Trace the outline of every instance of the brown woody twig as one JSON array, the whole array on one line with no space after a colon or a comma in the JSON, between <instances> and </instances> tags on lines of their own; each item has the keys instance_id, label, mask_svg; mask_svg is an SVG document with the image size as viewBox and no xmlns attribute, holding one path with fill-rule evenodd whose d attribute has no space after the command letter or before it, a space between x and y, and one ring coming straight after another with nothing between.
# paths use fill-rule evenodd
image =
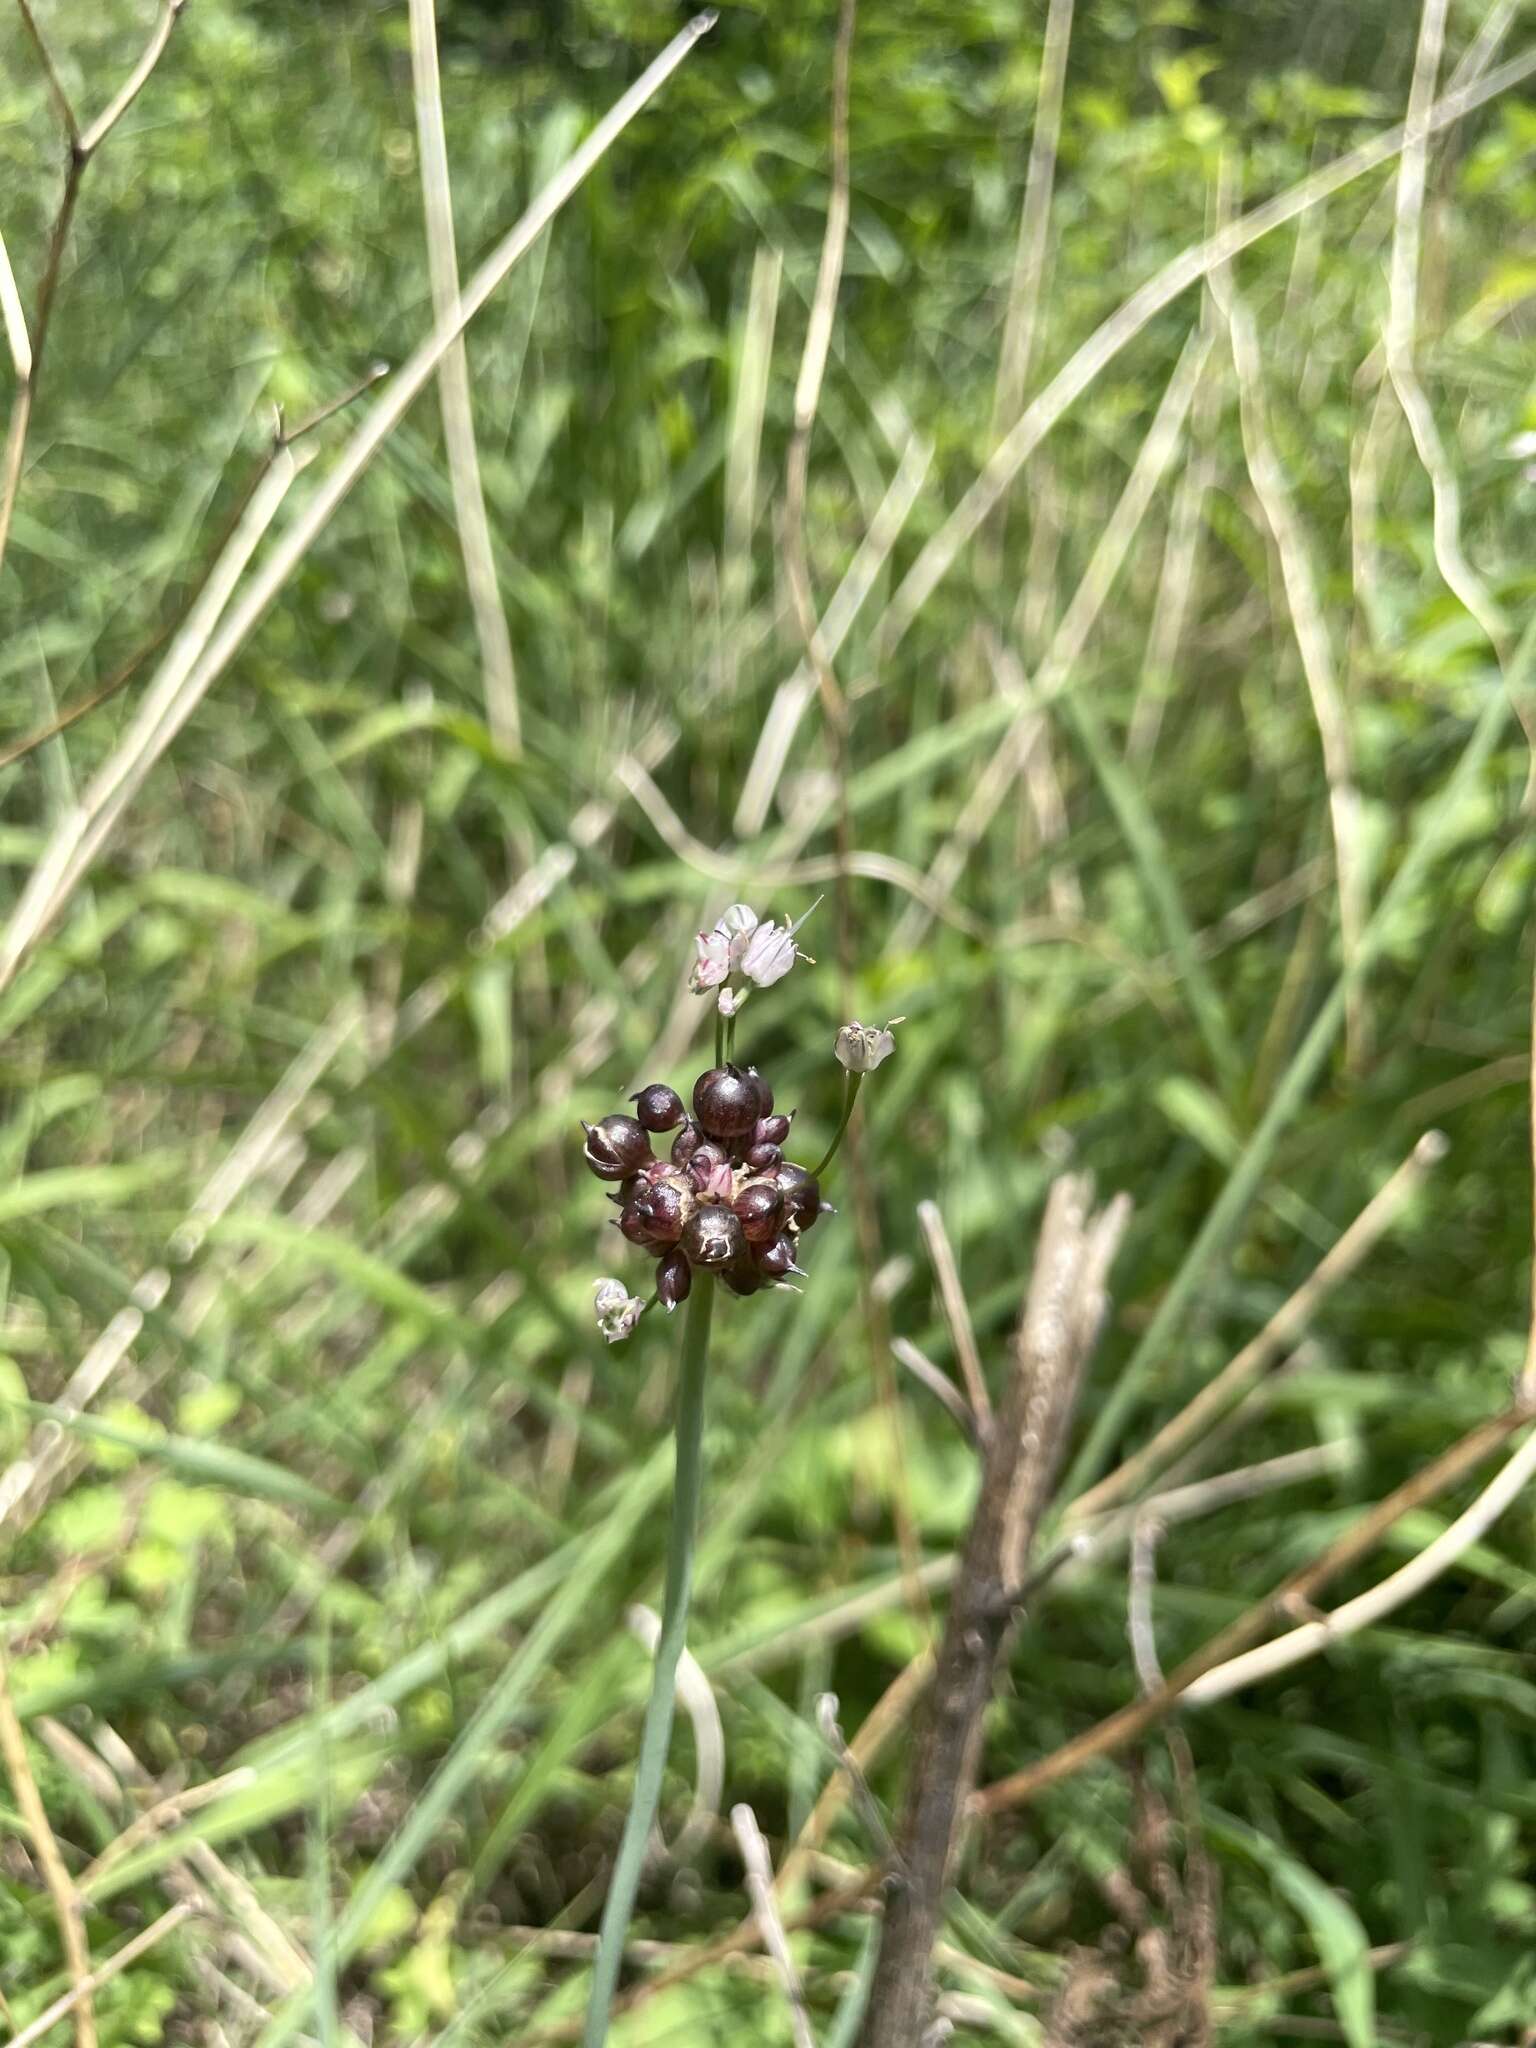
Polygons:
<instances>
[{"instance_id":1,"label":"brown woody twig","mask_svg":"<svg viewBox=\"0 0 1536 2048\"><path fill-rule=\"evenodd\" d=\"M880 1946L860 2038L863 2048L917 2048L931 2017L931 1971L955 1829L973 1783L983 1715L992 1693L995 1667L1012 1621L1000 1594L1021 1582L1032 1539L1048 1501L1084 1369L1103 1318L1105 1275L1128 1216L1128 1203L1118 1198L1096 1217L1091 1212L1091 1181L1071 1174L1055 1182L1048 1201L1016 1349L1013 1373L986 1451L980 1498L952 1593L948 1620L915 1752Z\"/></svg>"}]
</instances>

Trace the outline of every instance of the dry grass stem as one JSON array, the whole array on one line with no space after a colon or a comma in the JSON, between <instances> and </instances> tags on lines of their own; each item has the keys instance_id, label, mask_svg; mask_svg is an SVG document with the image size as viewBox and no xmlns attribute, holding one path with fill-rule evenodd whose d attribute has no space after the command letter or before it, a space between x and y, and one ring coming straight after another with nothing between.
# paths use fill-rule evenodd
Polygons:
<instances>
[{"instance_id":1,"label":"dry grass stem","mask_svg":"<svg viewBox=\"0 0 1536 2048\"><path fill-rule=\"evenodd\" d=\"M974 1332L957 1265L940 1210L934 1202L926 1200L918 1205L917 1214L938 1285L942 1305L972 1413L984 1438L991 1425L992 1410Z\"/></svg>"},{"instance_id":2,"label":"dry grass stem","mask_svg":"<svg viewBox=\"0 0 1536 2048\"><path fill-rule=\"evenodd\" d=\"M1191 1707L1215 1703L1252 1684L1260 1683L1385 1618L1453 1567L1472 1545L1478 1544L1536 1474L1536 1436L1534 1432L1513 1454L1499 1474L1445 1530L1399 1570L1335 1610L1209 1670L1185 1688L1184 1702Z\"/></svg>"},{"instance_id":3,"label":"dry grass stem","mask_svg":"<svg viewBox=\"0 0 1536 2048\"><path fill-rule=\"evenodd\" d=\"M1061 121L1065 76L1073 19L1073 0L1050 0L1044 36L1029 156L994 399L993 434L997 439L1018 416L1027 390L1045 283L1050 213Z\"/></svg>"},{"instance_id":4,"label":"dry grass stem","mask_svg":"<svg viewBox=\"0 0 1536 2048\"><path fill-rule=\"evenodd\" d=\"M1400 124L1356 148L1170 261L1099 326L1025 410L936 535L925 546L892 599L881 628L881 658L888 658L969 542L1014 481L1033 452L1122 349L1184 291L1254 243L1369 172L1391 161L1403 147L1406 130ZM1536 48L1438 100L1428 113L1427 131L1437 132L1536 74Z\"/></svg>"},{"instance_id":5,"label":"dry grass stem","mask_svg":"<svg viewBox=\"0 0 1536 2048\"><path fill-rule=\"evenodd\" d=\"M745 1882L765 1947L787 2002L795 2048L816 2048L800 1980L775 1897L772 1867L768 1849L751 1807L743 1803L732 1808L731 1822L744 1866Z\"/></svg>"},{"instance_id":6,"label":"dry grass stem","mask_svg":"<svg viewBox=\"0 0 1536 2048\"><path fill-rule=\"evenodd\" d=\"M80 2013L88 2008L93 1995L191 1918L197 1909L188 1902L178 1902L132 1938L13 2035L6 2048L30 2048L73 2012L78 2025Z\"/></svg>"},{"instance_id":7,"label":"dry grass stem","mask_svg":"<svg viewBox=\"0 0 1536 2048\"><path fill-rule=\"evenodd\" d=\"M1038 1761L980 1790L971 1801L974 1812L985 1817L1030 1802L1043 1790L1138 1740L1172 1711L1199 1677L1256 1645L1277 1621L1313 1599L1331 1580L1367 1555L1396 1521L1455 1485L1511 1435L1530 1422L1530 1410L1518 1404L1479 1424L1356 1520L1321 1556L1290 1575L1273 1593L1250 1607L1184 1663L1155 1691L1122 1708Z\"/></svg>"},{"instance_id":8,"label":"dry grass stem","mask_svg":"<svg viewBox=\"0 0 1536 2048\"><path fill-rule=\"evenodd\" d=\"M1072 1503L1068 1514L1075 1521L1100 1513L1131 1496L1153 1474L1201 1437L1261 1379L1267 1370L1298 1341L1330 1294L1353 1274L1399 1217L1437 1163L1445 1157L1449 1146L1441 1132L1428 1131L1302 1283L1247 1345L1137 1452Z\"/></svg>"},{"instance_id":9,"label":"dry grass stem","mask_svg":"<svg viewBox=\"0 0 1536 2048\"><path fill-rule=\"evenodd\" d=\"M1448 0L1424 0L1397 183L1384 344L1387 372L1432 489L1434 557L1443 580L1487 636L1501 669L1508 668L1509 635L1507 618L1466 556L1462 545L1459 484L1415 363L1423 214L1435 88L1443 47ZM1536 748L1536 727L1530 706L1518 699L1515 704L1530 743ZM1536 782L1527 782L1527 803Z\"/></svg>"},{"instance_id":10,"label":"dry grass stem","mask_svg":"<svg viewBox=\"0 0 1536 2048\"><path fill-rule=\"evenodd\" d=\"M461 332L444 352L437 375L455 517L484 678L488 722L494 741L509 755L520 751L521 728L513 650L497 578L491 533L481 481L466 342ZM410 0L411 59L433 312L438 325L451 325L458 316L459 278L450 176L445 136L434 0Z\"/></svg>"},{"instance_id":11,"label":"dry grass stem","mask_svg":"<svg viewBox=\"0 0 1536 2048\"><path fill-rule=\"evenodd\" d=\"M378 451L436 371L445 354L627 126L660 89L714 22L713 13L697 15L667 46L597 124L470 279L451 318L440 321L395 374L334 465L234 601L210 639L202 633L199 655L180 683L180 713L146 758L140 747L115 771L120 778L132 767L140 778L239 650ZM90 852L75 860L69 879L58 886L47 858L35 873L0 946L0 990L6 986L46 923L58 914L110 830L114 815L90 840ZM283 472L284 450L252 500L252 509ZM192 636L192 618L179 639Z\"/></svg>"},{"instance_id":12,"label":"dry grass stem","mask_svg":"<svg viewBox=\"0 0 1536 2048\"><path fill-rule=\"evenodd\" d=\"M11 262L2 236L0 236L0 310L17 382L22 385L29 380L32 368L32 350L25 315Z\"/></svg>"},{"instance_id":13,"label":"dry grass stem","mask_svg":"<svg viewBox=\"0 0 1536 2048\"><path fill-rule=\"evenodd\" d=\"M76 2048L96 2048L97 2041L90 1956L85 1933L83 1904L61 1854L33 1775L22 1729L10 1688L8 1656L0 1646L0 1753L53 1905L61 1949L71 1988L63 2006L73 2017Z\"/></svg>"},{"instance_id":14,"label":"dry grass stem","mask_svg":"<svg viewBox=\"0 0 1536 2048\"><path fill-rule=\"evenodd\" d=\"M1312 552L1270 430L1261 352L1253 319L1228 266L1219 266L1210 277L1211 292L1227 323L1237 381L1244 446L1250 478L1275 546L1292 627L1321 744L1335 856L1341 943L1346 972L1357 958L1369 910L1360 803L1348 716L1313 565ZM1369 1020L1364 986L1354 981L1347 1002L1346 1035L1351 1063L1360 1067L1369 1052Z\"/></svg>"},{"instance_id":15,"label":"dry grass stem","mask_svg":"<svg viewBox=\"0 0 1536 2048\"><path fill-rule=\"evenodd\" d=\"M1192 334L1173 373L1122 492L1036 674L1026 687L1019 671L1015 686L1022 692L1018 710L978 777L955 827L930 864L929 883L946 900L953 894L970 856L1038 743L1049 702L1072 684L1091 635L1180 440L1210 341L1201 333ZM898 953L919 946L932 916L912 909L902 918L888 949ZM1005 669L999 681L1005 686L1010 672Z\"/></svg>"},{"instance_id":16,"label":"dry grass stem","mask_svg":"<svg viewBox=\"0 0 1536 2048\"><path fill-rule=\"evenodd\" d=\"M982 1441L976 1415L959 1390L944 1372L908 1339L897 1335L892 1340L892 1355L922 1385L937 1398L968 1440L974 1445Z\"/></svg>"},{"instance_id":17,"label":"dry grass stem","mask_svg":"<svg viewBox=\"0 0 1536 2048\"><path fill-rule=\"evenodd\" d=\"M688 1716L693 1731L696 1762L694 1794L687 1817L670 1849L663 1841L658 1823L652 1835L652 1854L683 1864L708 1838L719 1810L725 1782L726 1755L723 1726L711 1682L693 1654L685 1648L679 1660L676 1681L676 1700ZM661 1631L660 1617L648 1606L637 1604L629 1608L626 1619L630 1632L654 1658Z\"/></svg>"}]
</instances>

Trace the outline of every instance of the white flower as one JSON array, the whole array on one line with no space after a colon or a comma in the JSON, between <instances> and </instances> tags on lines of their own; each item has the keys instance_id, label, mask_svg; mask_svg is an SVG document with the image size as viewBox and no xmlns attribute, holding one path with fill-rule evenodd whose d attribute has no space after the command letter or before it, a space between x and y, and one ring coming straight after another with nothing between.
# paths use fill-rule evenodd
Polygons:
<instances>
[{"instance_id":1,"label":"white flower","mask_svg":"<svg viewBox=\"0 0 1536 2048\"><path fill-rule=\"evenodd\" d=\"M619 1280L606 1276L594 1284L594 1308L599 1329L609 1343L621 1340L631 1334L646 1306L643 1300L630 1294Z\"/></svg>"},{"instance_id":2,"label":"white flower","mask_svg":"<svg viewBox=\"0 0 1536 2048\"><path fill-rule=\"evenodd\" d=\"M772 922L759 925L748 941L741 959L741 972L759 987L770 987L787 974L797 958L809 959L794 943L796 934L817 906L813 904L793 925L786 924L783 928Z\"/></svg>"},{"instance_id":3,"label":"white flower","mask_svg":"<svg viewBox=\"0 0 1536 2048\"><path fill-rule=\"evenodd\" d=\"M862 1074L873 1071L895 1051L894 1028L906 1020L900 1017L889 1021L884 1028L867 1027L856 1021L843 1025L837 1033L834 1050L836 1059L851 1073Z\"/></svg>"},{"instance_id":4,"label":"white flower","mask_svg":"<svg viewBox=\"0 0 1536 2048\"><path fill-rule=\"evenodd\" d=\"M732 1017L740 1011L751 993L750 989L736 989L729 987L721 987L718 997L718 1011L724 1017Z\"/></svg>"}]
</instances>

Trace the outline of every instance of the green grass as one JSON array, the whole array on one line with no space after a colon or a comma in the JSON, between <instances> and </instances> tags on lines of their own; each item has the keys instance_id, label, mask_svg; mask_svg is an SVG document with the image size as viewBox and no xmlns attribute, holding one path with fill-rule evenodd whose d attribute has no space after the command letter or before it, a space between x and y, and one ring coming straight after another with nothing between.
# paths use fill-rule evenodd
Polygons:
<instances>
[{"instance_id":1,"label":"green grass","mask_svg":"<svg viewBox=\"0 0 1536 2048\"><path fill-rule=\"evenodd\" d=\"M500 2042L580 2019L587 1967L525 1932L594 1933L633 1777L648 1666L623 1617L662 1586L677 1334L656 1315L611 1351L590 1321L596 1274L641 1275L581 1162L576 1122L709 1062L712 1020L680 987L693 933L735 896L796 917L818 962L751 1000L738 1028L816 1158L839 1119L836 795L819 703L805 704L759 832L732 825L772 708L801 660L778 533L792 402L825 216L832 13L731 8L476 319L468 340L479 454L526 741L514 760L492 743L434 392L418 401L155 768L56 925L0 993L0 1474L31 1448L46 1468L0 1523L10 1681L64 1859L78 1876L133 1817L107 1777L128 1750L165 1795L252 1766L85 1886L97 1962L166 1908L187 1866L216 1900L98 1995L103 2048L173 2039L217 2013L227 2038ZM1508 672L1436 568L1428 484L1378 369L1395 188L1389 163L1254 244L1236 268L1262 344L1264 393L1348 708L1371 917L1346 973L1322 755L1270 532L1247 472L1227 329L1195 288L1161 312L1092 380L895 643L890 602L986 462L1045 11L864 2L852 69L852 225L808 485L808 558L823 610L862 548L870 584L835 653L849 700L854 1015L908 1019L858 1103L890 1329L955 1367L915 1208L940 1205L993 1386L1000 1385L1046 1184L1068 1156L1137 1205L1070 1455L1074 1490L1136 1446L1265 1322L1432 1123L1451 1150L1211 1468L1332 1442L1347 1452L1325 1477L1172 1528L1161 1550L1157 1645L1168 1668L1506 1396L1526 1345L1531 1240L1527 754L1506 686L1527 697L1534 483L1509 444L1532 429L1529 94L1506 93L1432 144L1418 363L1456 467L1465 551L1512 624ZM265 453L273 404L298 421L430 328L405 9L199 1L82 185L0 587L0 751L88 699L183 611ZM1188 1723L1220 1896L1216 2038L1243 2048L1276 2016L1334 2020L1349 2043L1517 2038L1531 1998L1536 1528L1524 1504L1388 1624ZM966 1528L975 1461L937 1402L905 1380L899 1473L872 1378L852 1201L810 1241L805 1292L719 1306L690 1645L715 1687L727 1744L723 1817L690 1867L646 1876L635 1931L684 1953L735 1926L746 1904L724 1809L748 1800L779 1858L827 1775L812 1703L830 1689L850 1735L926 1638L903 1598L895 1507L904 1494L925 1561L944 1560ZM1208 232L1223 152L1250 207L1401 118L1413 64L1413 10L1077 4L1031 396L1144 281ZM561 16L442 4L446 136L466 275L679 24L669 11L590 0ZM1032 2041L1072 1950L1115 1920L1101 1881L1131 1858L1130 1781L1104 1764L966 1840L940 1983L967 2000L955 2040ZM1004 1776L1133 1696L1123 1561L1109 1555L1041 1599L991 1717L984 1777ZM128 731L160 658L0 775L0 911L9 918L60 821ZM12 20L0 96L5 245L30 310L59 188L58 126L31 44ZM1064 673L1048 657L1199 324L1211 343L1183 430ZM771 1980L713 1968L614 2027L619 2045L791 2038ZM67 1986L49 1899L22 1850L0 1861L0 1991L18 2028ZM68 92L98 112L141 48L151 7L36 5ZM1043 720L1028 772L1001 792L937 904L925 884L1017 719L998 646ZM795 1939L821 2047L843 2038L866 1929L849 1917ZM314 431L277 535L367 416L368 397ZM1434 1538L1465 1494L1400 1529L1342 1599ZM680 1716L662 1801L669 1840L688 1806L694 1739ZM318 1960L312 1988L284 1981L266 1926ZM1188 595L1166 672L1147 651L1184 576ZM876 1796L899 1808L905 1744L872 1767ZM872 1852L848 1813L827 1846L847 1866ZM1452 7L1447 76L1484 15ZM1351 989L1370 1021L1359 1057L1341 1039ZM1376 463L1374 530L1359 527L1365 454Z\"/></svg>"}]
</instances>

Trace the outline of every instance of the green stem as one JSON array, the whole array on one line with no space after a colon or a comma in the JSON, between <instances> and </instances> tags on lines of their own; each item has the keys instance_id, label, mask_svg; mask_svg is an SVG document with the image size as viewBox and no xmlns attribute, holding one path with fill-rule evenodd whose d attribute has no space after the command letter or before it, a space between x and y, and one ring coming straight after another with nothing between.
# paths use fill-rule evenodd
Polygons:
<instances>
[{"instance_id":1,"label":"green stem","mask_svg":"<svg viewBox=\"0 0 1536 2048\"><path fill-rule=\"evenodd\" d=\"M715 1287L710 1276L698 1274L689 1300L676 1411L676 1465L661 1631L655 1655L652 1687L644 1718L634 1790L602 1915L582 2048L601 2048L607 2037L609 2016L651 1828L656 1814L674 1714L676 1675L685 1640L702 1474L702 1433L708 1342Z\"/></svg>"},{"instance_id":2,"label":"green stem","mask_svg":"<svg viewBox=\"0 0 1536 2048\"><path fill-rule=\"evenodd\" d=\"M863 1077L861 1073L849 1070L845 1076L845 1095L841 1119L828 1150L813 1172L814 1176L819 1179L834 1159L841 1145L851 1119Z\"/></svg>"},{"instance_id":3,"label":"green stem","mask_svg":"<svg viewBox=\"0 0 1536 2048\"><path fill-rule=\"evenodd\" d=\"M729 1063L734 1059L736 1024L736 1019L734 1013L725 1020L725 1058L723 1063Z\"/></svg>"},{"instance_id":4,"label":"green stem","mask_svg":"<svg viewBox=\"0 0 1536 2048\"><path fill-rule=\"evenodd\" d=\"M717 1008L715 1023L715 1064L718 1068L726 1063L725 1048L725 1019Z\"/></svg>"}]
</instances>

